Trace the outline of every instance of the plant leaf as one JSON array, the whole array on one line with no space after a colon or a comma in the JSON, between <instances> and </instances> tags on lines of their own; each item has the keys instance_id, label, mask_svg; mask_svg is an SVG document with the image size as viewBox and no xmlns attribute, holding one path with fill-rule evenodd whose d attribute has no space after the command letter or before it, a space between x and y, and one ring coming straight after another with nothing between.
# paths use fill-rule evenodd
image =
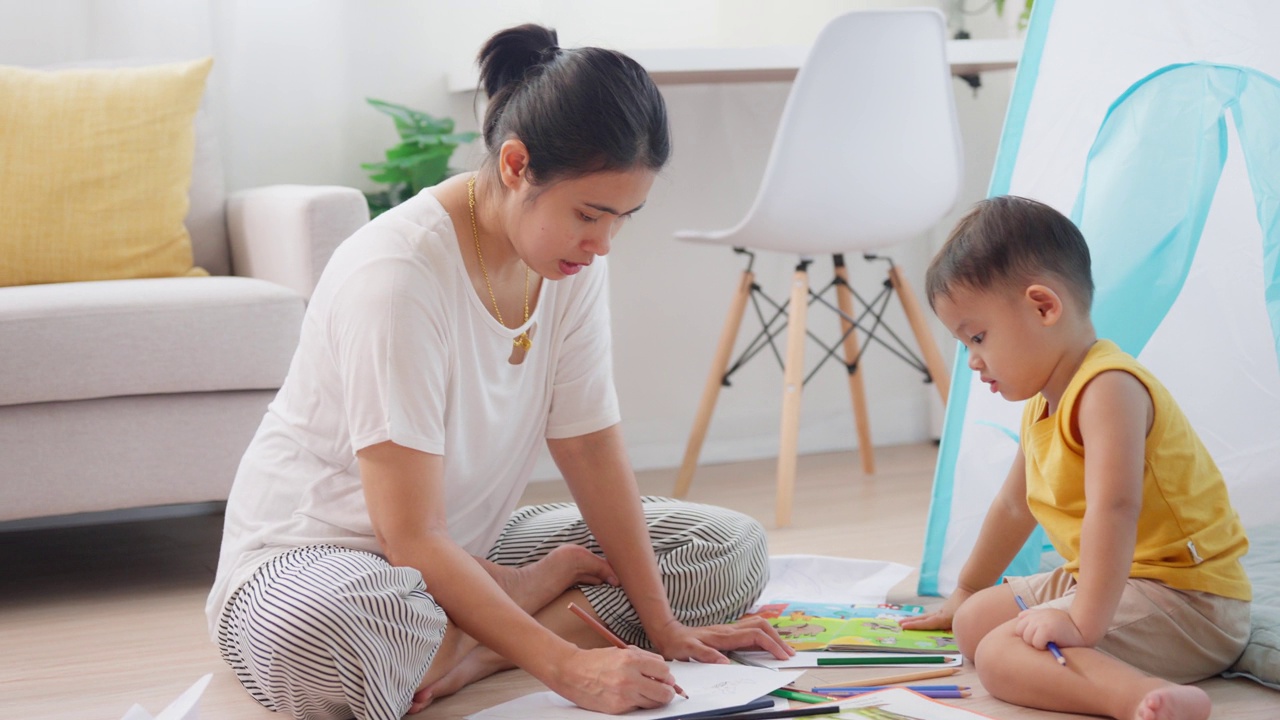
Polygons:
<instances>
[{"instance_id":1,"label":"plant leaf","mask_svg":"<svg viewBox=\"0 0 1280 720\"><path fill-rule=\"evenodd\" d=\"M447 176L449 159L459 143L474 141L480 135L475 132L454 133L455 123L452 118L438 118L424 112L386 101L366 97L366 102L375 109L392 118L401 142L385 151L385 161L376 163L364 163L360 166L370 173L370 180L390 184L385 197L391 206L427 187L437 184Z\"/></svg>"},{"instance_id":2,"label":"plant leaf","mask_svg":"<svg viewBox=\"0 0 1280 720\"><path fill-rule=\"evenodd\" d=\"M443 180L446 174L448 162L448 156L438 156L418 164L408 171L412 175L409 184L415 194L424 188L434 186Z\"/></svg>"},{"instance_id":3,"label":"plant leaf","mask_svg":"<svg viewBox=\"0 0 1280 720\"><path fill-rule=\"evenodd\" d=\"M430 150L431 146L423 146L413 143L405 142L386 150L385 154L388 161L419 155Z\"/></svg>"}]
</instances>

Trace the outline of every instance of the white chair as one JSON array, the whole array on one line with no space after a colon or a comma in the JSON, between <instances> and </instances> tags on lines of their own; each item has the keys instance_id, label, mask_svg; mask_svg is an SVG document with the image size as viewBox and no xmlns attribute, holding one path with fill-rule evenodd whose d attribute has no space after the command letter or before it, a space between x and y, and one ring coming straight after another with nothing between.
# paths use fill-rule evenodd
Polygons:
<instances>
[{"instance_id":1,"label":"white chair","mask_svg":"<svg viewBox=\"0 0 1280 720\"><path fill-rule=\"evenodd\" d=\"M787 326L777 504L777 526L790 525L804 367L807 308L816 301L840 313L844 354L864 471L875 472L860 366L862 354L871 341L879 342L922 371L936 386L945 404L950 377L919 306L899 268L875 250L915 237L937 223L955 204L961 180L962 158L946 49L943 14L931 9L851 12L834 19L821 31L796 78L785 107L758 194L745 219L731 229L707 232L679 231L678 239L727 245L749 258L731 305L695 419L674 493L678 498L687 495L720 389L731 374L781 333L775 321ZM781 306L759 290L751 266L756 249L799 255L788 302ZM879 297L867 302L848 285L843 253L859 252L869 261L887 262L888 279ZM747 302L770 302L773 316L731 369L729 363ZM883 324L881 313L894 292L900 300L922 354L923 361ZM809 288L808 265L818 255L833 255L835 279L818 293ZM822 296L834 287L839 310ZM855 298L864 306L861 313L854 315ZM839 348L824 345L830 358ZM857 331L865 333L860 349Z\"/></svg>"}]
</instances>

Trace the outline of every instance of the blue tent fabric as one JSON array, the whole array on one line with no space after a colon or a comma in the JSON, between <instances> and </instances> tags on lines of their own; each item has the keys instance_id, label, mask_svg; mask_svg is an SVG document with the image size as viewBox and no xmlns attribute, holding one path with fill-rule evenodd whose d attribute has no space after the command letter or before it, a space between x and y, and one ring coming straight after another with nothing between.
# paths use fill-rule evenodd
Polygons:
<instances>
[{"instance_id":1,"label":"blue tent fabric","mask_svg":"<svg viewBox=\"0 0 1280 720\"><path fill-rule=\"evenodd\" d=\"M1095 278L1095 323L1099 336L1111 339L1132 356L1139 355L1181 291L1196 252L1227 156L1227 115L1233 119L1244 152L1264 241L1266 303L1280 362L1280 281L1276 260L1280 253L1280 228L1277 224L1277 180L1280 176L1280 81L1254 69L1208 63L1190 63L1165 66L1135 84L1112 105L1089 153L1084 181L1072 215L1090 245Z\"/></svg>"}]
</instances>

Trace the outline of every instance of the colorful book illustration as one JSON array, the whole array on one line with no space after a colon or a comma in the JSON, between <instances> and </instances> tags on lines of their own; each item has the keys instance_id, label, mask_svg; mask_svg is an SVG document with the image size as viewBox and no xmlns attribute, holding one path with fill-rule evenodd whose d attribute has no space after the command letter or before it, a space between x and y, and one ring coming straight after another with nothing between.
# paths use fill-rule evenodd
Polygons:
<instances>
[{"instance_id":1,"label":"colorful book illustration","mask_svg":"<svg viewBox=\"0 0 1280 720\"><path fill-rule=\"evenodd\" d=\"M747 614L765 618L786 642L798 651L821 650L843 652L914 653L928 654L959 653L952 632L930 630L903 630L899 624L900 619L923 613L921 606L820 604L796 602L776 602L759 606Z\"/></svg>"}]
</instances>

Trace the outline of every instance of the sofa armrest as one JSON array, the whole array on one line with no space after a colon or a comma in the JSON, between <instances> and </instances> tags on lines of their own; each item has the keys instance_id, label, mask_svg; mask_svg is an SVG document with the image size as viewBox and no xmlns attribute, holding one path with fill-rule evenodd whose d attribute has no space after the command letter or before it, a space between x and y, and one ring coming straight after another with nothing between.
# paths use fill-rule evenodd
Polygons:
<instances>
[{"instance_id":1,"label":"sofa armrest","mask_svg":"<svg viewBox=\"0 0 1280 720\"><path fill-rule=\"evenodd\" d=\"M274 185L232 193L227 202L227 222L234 275L262 279L289 287L308 299L326 264L337 245L370 219L364 194L354 188L329 186Z\"/></svg>"}]
</instances>

